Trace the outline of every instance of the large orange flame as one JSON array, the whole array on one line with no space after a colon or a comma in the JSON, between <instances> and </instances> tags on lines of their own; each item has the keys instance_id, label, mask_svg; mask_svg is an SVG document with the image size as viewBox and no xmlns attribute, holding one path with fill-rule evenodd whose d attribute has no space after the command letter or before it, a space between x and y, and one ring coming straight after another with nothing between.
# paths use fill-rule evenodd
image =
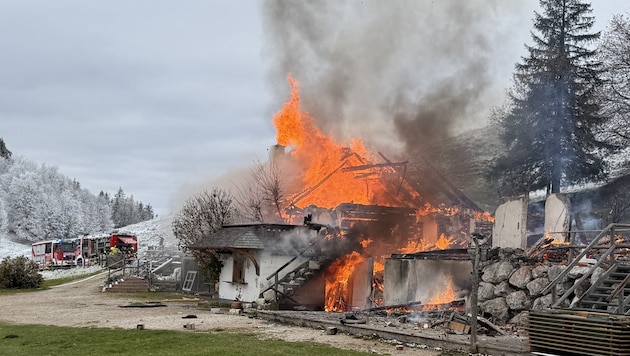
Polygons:
<instances>
[{"instance_id":1,"label":"large orange flame","mask_svg":"<svg viewBox=\"0 0 630 356\"><path fill-rule=\"evenodd\" d=\"M439 290L437 294L432 296L423 308L425 310L427 310L435 307L435 305L444 304L449 303L455 300L456 294L454 290L452 278L451 276L447 276L446 281L446 288Z\"/></svg>"},{"instance_id":2,"label":"large orange flame","mask_svg":"<svg viewBox=\"0 0 630 356\"><path fill-rule=\"evenodd\" d=\"M291 89L291 97L273 119L274 125L277 131L277 143L291 149L290 153L301 172L301 182L296 182L293 190L299 192L306 188L318 187L305 195L294 194L293 199L299 197L299 201L293 201L297 205L302 207L313 205L324 208L333 208L342 202L353 202L359 204L378 204L389 205L391 202L379 201L374 201L374 197L383 195L383 188L376 182L368 180L358 180L355 176L356 171L342 169L354 166L364 165L373 158L364 145L362 139L352 139L349 147L337 143L331 138L323 134L315 124L313 119L305 112L301 111L299 93L299 83L289 75L288 79Z\"/></svg>"},{"instance_id":3,"label":"large orange flame","mask_svg":"<svg viewBox=\"0 0 630 356\"><path fill-rule=\"evenodd\" d=\"M342 144L321 132L307 112L302 111L299 93L299 83L289 75L288 80L291 91L291 97L274 117L273 123L277 131L277 143L287 148L292 173L283 178L294 180L284 182L287 195L286 205L304 208L313 205L320 208L334 209L342 203L348 203L397 207L411 207L417 210L415 216L417 222L436 224L430 217L437 214L449 217L459 213L458 208L443 206L420 205L420 195L413 188L407 189L406 194L413 202L401 202L396 200L397 193L388 192L379 175L370 170L378 160L366 149L362 139L350 139L350 144ZM446 249L452 245L454 239L443 234L435 241L427 241L421 236L410 236L414 233L410 230L404 240L400 238L396 245L389 241L383 242L382 236L365 236L359 241L364 253L374 259L374 273L382 273L384 266L384 259L392 253L414 253L431 249ZM345 311L348 306L348 285L355 267L366 259L360 253L354 252L336 260L327 270L326 285L326 311ZM396 177L399 181L397 191L403 187L404 175ZM400 174L395 170L383 163L384 170L391 169L387 173ZM478 216L484 220L491 219L489 215ZM382 288L382 280L374 283ZM444 293L452 293L452 287Z\"/></svg>"},{"instance_id":4,"label":"large orange flame","mask_svg":"<svg viewBox=\"0 0 630 356\"><path fill-rule=\"evenodd\" d=\"M350 302L347 300L349 283L351 277L357 265L366 259L357 252L355 251L337 260L327 269L326 286L326 302L325 311L347 311Z\"/></svg>"}]
</instances>

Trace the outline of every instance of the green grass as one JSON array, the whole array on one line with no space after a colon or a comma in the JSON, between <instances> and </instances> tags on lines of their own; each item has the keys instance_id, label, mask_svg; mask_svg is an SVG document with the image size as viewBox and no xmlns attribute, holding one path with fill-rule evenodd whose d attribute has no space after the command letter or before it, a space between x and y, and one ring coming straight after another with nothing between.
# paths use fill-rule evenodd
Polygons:
<instances>
[{"instance_id":1,"label":"green grass","mask_svg":"<svg viewBox=\"0 0 630 356\"><path fill-rule=\"evenodd\" d=\"M104 271L97 271L92 273L80 275L61 278L53 279L45 279L42 284L39 288L14 289L12 288L8 289L0 288L0 296L5 295L11 295L19 293L39 291L42 290L50 289L51 287L63 284L82 279L102 273Z\"/></svg>"},{"instance_id":2,"label":"green grass","mask_svg":"<svg viewBox=\"0 0 630 356\"><path fill-rule=\"evenodd\" d=\"M152 355L156 356L165 355L258 355L363 355L367 353L338 349L325 345L306 342L289 342L277 340L262 340L252 333L237 333L221 331L203 332L152 330L137 330L94 328L79 328L33 325L13 325L0 322L0 355L43 355L132 355L137 356Z\"/></svg>"}]
</instances>

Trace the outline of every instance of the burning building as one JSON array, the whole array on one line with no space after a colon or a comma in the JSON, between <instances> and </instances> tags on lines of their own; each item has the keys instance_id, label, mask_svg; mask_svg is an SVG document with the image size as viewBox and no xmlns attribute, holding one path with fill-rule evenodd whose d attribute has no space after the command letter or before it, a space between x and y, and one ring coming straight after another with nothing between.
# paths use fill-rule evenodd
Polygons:
<instances>
[{"instance_id":1,"label":"burning building","mask_svg":"<svg viewBox=\"0 0 630 356\"><path fill-rule=\"evenodd\" d=\"M311 117L300 109L299 84L289 76L291 96L274 118L278 144L272 147L270 158L279 173L284 194L276 195L281 209L267 209L275 225L263 224L227 227L192 247L213 250L223 256L224 267L220 282L220 296L227 299L230 295L242 290L244 299L251 301L259 297L276 300L282 305L292 306L301 305L333 311L343 311L380 306L384 304L383 297L385 259L393 255L467 247L471 232L489 234L493 218L478 207L425 160L392 160L382 153L372 154L360 140L352 140L349 146L340 144L320 131ZM288 230L295 232L311 230L309 240L321 250L309 250L306 245L294 246L291 250L281 249L274 244L290 240ZM324 297L304 301L297 289L308 289L310 296L319 295ZM243 269L242 278L233 277L238 269ZM304 267L310 264L319 266L318 271ZM315 275L304 279L303 271ZM460 277L446 276L455 282ZM319 252L318 261L312 260Z\"/></svg>"}]
</instances>

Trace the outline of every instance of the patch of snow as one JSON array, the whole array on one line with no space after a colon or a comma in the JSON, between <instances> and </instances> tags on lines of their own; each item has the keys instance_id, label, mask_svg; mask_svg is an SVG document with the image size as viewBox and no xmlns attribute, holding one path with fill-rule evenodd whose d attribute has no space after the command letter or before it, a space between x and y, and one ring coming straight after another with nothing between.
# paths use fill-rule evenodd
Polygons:
<instances>
[{"instance_id":1,"label":"patch of snow","mask_svg":"<svg viewBox=\"0 0 630 356\"><path fill-rule=\"evenodd\" d=\"M48 270L40 271L40 274L46 279L56 279L70 277L79 276L93 273L105 270L99 266L91 266L89 267L80 267L64 269Z\"/></svg>"},{"instance_id":2,"label":"patch of snow","mask_svg":"<svg viewBox=\"0 0 630 356\"><path fill-rule=\"evenodd\" d=\"M26 256L30 258L31 254L31 244L25 244L14 241L7 235L0 235L0 260L6 257L10 257L12 258L20 256Z\"/></svg>"},{"instance_id":3,"label":"patch of snow","mask_svg":"<svg viewBox=\"0 0 630 356\"><path fill-rule=\"evenodd\" d=\"M171 214L163 217L158 217L150 220L127 226L118 230L119 233L128 233L137 236L139 249L139 255L143 256L149 248L162 248L166 250L173 251L178 250L177 243L178 241L173 234L172 227L173 218Z\"/></svg>"}]
</instances>

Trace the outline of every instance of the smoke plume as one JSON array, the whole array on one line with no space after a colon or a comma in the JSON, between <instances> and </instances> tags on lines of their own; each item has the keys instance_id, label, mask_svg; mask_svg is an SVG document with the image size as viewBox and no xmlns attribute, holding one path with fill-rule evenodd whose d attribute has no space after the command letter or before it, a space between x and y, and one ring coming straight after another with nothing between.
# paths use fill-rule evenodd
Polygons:
<instances>
[{"instance_id":1,"label":"smoke plume","mask_svg":"<svg viewBox=\"0 0 630 356\"><path fill-rule=\"evenodd\" d=\"M505 47L510 38L510 20L517 16L531 18L517 3L497 0L432 0L296 1L266 0L263 6L263 24L266 37L264 55L270 62L269 78L276 98L276 109L288 96L287 74L291 74L300 82L303 110L316 120L321 130L337 139L361 137L371 144L380 147L413 150L461 132L464 128L479 127L487 119L489 107L500 104L505 88L505 77L497 89L495 79L497 61L505 57ZM520 58L511 58L510 69Z\"/></svg>"}]
</instances>

